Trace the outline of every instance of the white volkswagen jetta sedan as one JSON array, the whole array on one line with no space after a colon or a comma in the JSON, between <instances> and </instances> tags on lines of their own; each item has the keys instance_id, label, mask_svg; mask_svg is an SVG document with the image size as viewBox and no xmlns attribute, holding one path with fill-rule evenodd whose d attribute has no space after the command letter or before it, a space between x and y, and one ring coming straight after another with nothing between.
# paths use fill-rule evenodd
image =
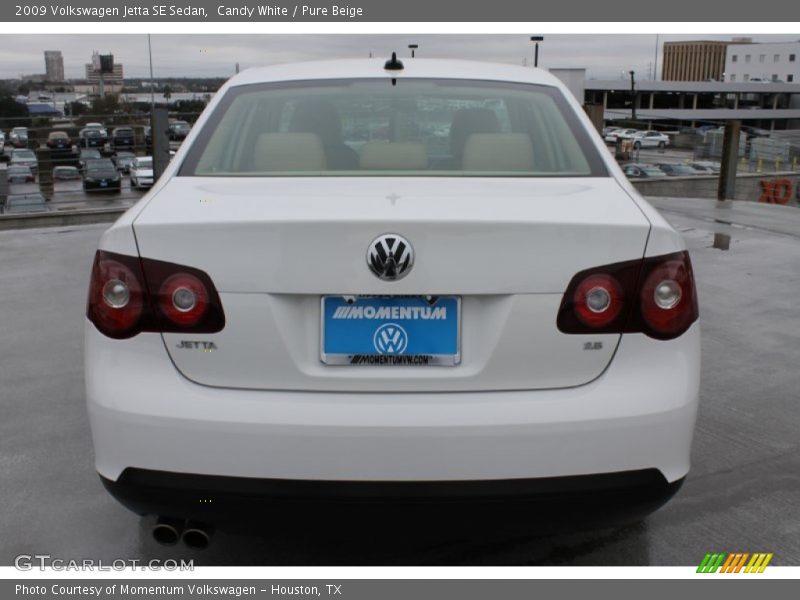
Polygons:
<instances>
[{"instance_id":1,"label":"white volkswagen jetta sedan","mask_svg":"<svg viewBox=\"0 0 800 600\"><path fill-rule=\"evenodd\" d=\"M103 235L91 274L86 325L86 387L98 472L109 491L132 511L163 516L155 535L164 543L178 540L184 518L209 522L250 502L278 498L533 497L542 492L596 495L599 490L665 501L687 475L697 405L700 362L697 298L689 256L681 238L627 181L575 99L557 79L539 70L492 64L417 59L320 62L248 70L229 80L215 96L156 185Z\"/></svg>"}]
</instances>

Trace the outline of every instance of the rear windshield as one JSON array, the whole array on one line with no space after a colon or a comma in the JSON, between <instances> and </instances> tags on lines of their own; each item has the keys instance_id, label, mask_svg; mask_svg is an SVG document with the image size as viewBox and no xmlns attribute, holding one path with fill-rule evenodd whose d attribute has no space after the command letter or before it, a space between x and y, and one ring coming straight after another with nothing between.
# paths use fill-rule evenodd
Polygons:
<instances>
[{"instance_id":1,"label":"rear windshield","mask_svg":"<svg viewBox=\"0 0 800 600\"><path fill-rule=\"evenodd\" d=\"M186 176L405 176L607 176L603 163L583 126L557 87L477 81L386 78L382 79L321 81L262 84L230 88L190 149L179 174Z\"/></svg>"}]
</instances>

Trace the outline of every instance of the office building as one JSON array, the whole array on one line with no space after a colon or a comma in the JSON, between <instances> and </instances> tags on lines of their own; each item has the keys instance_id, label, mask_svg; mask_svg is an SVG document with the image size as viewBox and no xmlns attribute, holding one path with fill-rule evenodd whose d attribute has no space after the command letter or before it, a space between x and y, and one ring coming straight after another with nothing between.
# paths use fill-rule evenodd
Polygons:
<instances>
[{"instance_id":1,"label":"office building","mask_svg":"<svg viewBox=\"0 0 800 600\"><path fill-rule=\"evenodd\" d=\"M730 42L722 41L679 41L675 42L665 42L663 46L662 81L721 81L725 72L726 48Z\"/></svg>"},{"instance_id":2,"label":"office building","mask_svg":"<svg viewBox=\"0 0 800 600\"><path fill-rule=\"evenodd\" d=\"M800 41L784 43L730 44L726 50L725 73L725 80L733 83L753 82L800 83Z\"/></svg>"},{"instance_id":3,"label":"office building","mask_svg":"<svg viewBox=\"0 0 800 600\"><path fill-rule=\"evenodd\" d=\"M44 53L46 77L47 81L60 82L65 80L64 69L64 63L61 51L45 51Z\"/></svg>"}]
</instances>

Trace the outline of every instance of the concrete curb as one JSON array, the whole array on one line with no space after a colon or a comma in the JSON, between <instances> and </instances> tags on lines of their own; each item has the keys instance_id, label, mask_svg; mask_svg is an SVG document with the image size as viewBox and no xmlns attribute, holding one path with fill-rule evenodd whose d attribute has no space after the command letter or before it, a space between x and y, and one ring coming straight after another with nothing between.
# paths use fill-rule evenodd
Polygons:
<instances>
[{"instance_id":1,"label":"concrete curb","mask_svg":"<svg viewBox=\"0 0 800 600\"><path fill-rule=\"evenodd\" d=\"M96 209L69 211L60 211L32 214L6 215L0 215L0 230L23 229L102 223L108 223L116 221L128 208L116 207L114 208Z\"/></svg>"}]
</instances>

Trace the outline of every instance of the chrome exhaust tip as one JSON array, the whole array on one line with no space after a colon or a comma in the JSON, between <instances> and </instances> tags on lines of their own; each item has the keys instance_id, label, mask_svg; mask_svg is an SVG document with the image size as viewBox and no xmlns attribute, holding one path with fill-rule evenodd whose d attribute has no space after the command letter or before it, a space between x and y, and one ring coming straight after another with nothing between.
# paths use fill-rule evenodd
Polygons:
<instances>
[{"instance_id":1,"label":"chrome exhaust tip","mask_svg":"<svg viewBox=\"0 0 800 600\"><path fill-rule=\"evenodd\" d=\"M184 528L181 540L187 547L195 549L204 549L208 547L213 533L213 526L208 524L196 521L189 521Z\"/></svg>"},{"instance_id":2,"label":"chrome exhaust tip","mask_svg":"<svg viewBox=\"0 0 800 600\"><path fill-rule=\"evenodd\" d=\"M167 517L159 517L152 531L153 539L158 543L165 546L171 546L177 544L183 533L185 524L184 520Z\"/></svg>"}]
</instances>

